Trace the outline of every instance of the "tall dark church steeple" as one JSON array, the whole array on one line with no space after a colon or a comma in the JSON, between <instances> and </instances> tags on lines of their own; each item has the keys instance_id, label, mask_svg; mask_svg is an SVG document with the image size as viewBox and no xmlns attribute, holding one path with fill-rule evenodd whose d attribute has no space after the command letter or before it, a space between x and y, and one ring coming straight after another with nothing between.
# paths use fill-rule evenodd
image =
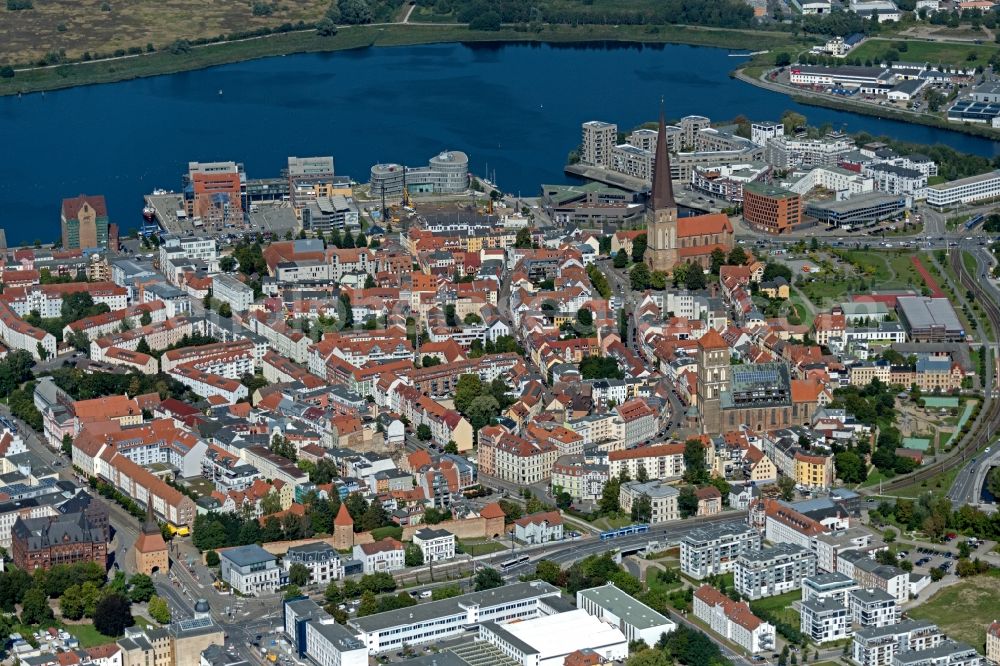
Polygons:
<instances>
[{"instance_id":1,"label":"tall dark church steeple","mask_svg":"<svg viewBox=\"0 0 1000 666\"><path fill-rule=\"evenodd\" d=\"M672 186L671 171L666 136L666 129L663 105L662 100L659 119L658 134L654 158L652 182L652 210L658 210L666 208L676 208Z\"/></svg>"},{"instance_id":2,"label":"tall dark church steeple","mask_svg":"<svg viewBox=\"0 0 1000 666\"><path fill-rule=\"evenodd\" d=\"M661 99L659 128L654 157L651 200L647 209L647 249L644 259L651 270L670 273L678 262L677 223L677 206L673 193L668 145L663 104Z\"/></svg>"}]
</instances>

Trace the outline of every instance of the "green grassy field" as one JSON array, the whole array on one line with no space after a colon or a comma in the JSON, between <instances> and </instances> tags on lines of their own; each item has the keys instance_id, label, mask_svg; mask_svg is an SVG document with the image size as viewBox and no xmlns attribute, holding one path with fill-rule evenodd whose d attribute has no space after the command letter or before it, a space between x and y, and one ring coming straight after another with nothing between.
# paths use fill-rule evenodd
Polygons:
<instances>
[{"instance_id":1,"label":"green grassy field","mask_svg":"<svg viewBox=\"0 0 1000 666\"><path fill-rule=\"evenodd\" d=\"M907 611L910 617L934 621L950 638L970 644L982 653L984 649L985 639L985 629L989 622L995 619L1000 609L996 600L1000 594L1000 570L993 569L989 574L970 578L938 591L927 601Z\"/></svg>"},{"instance_id":2,"label":"green grassy field","mask_svg":"<svg viewBox=\"0 0 1000 666\"><path fill-rule=\"evenodd\" d=\"M110 82L197 69L269 56L307 52L324 52L382 46L395 46L434 43L492 41L537 42L613 41L686 44L741 49L751 42L758 50L798 43L791 34L777 32L732 30L679 26L554 25L535 33L506 29L494 32L475 31L462 26L411 23L382 26L362 26L342 27L336 36L323 37L310 30L193 48L189 52L175 55L165 51L110 61L62 65L57 67L19 72L12 78L0 78L0 95L34 92L89 84Z\"/></svg>"},{"instance_id":3,"label":"green grassy field","mask_svg":"<svg viewBox=\"0 0 1000 666\"><path fill-rule=\"evenodd\" d=\"M963 44L914 40L869 39L850 52L851 58L872 59L881 59L886 51L892 49L899 53L899 60L928 63L932 65L943 64L960 65L968 63L974 66L987 63L1000 49L997 45L987 43L978 45L973 43ZM899 50L895 45L900 42L905 43L907 47L906 51ZM970 55L974 55L975 59L969 60Z\"/></svg>"},{"instance_id":4,"label":"green grassy field","mask_svg":"<svg viewBox=\"0 0 1000 666\"><path fill-rule=\"evenodd\" d=\"M88 648L115 642L115 638L103 635L90 623L84 624L72 624L64 625L66 631L75 636L80 642L81 648Z\"/></svg>"},{"instance_id":5,"label":"green grassy field","mask_svg":"<svg viewBox=\"0 0 1000 666\"><path fill-rule=\"evenodd\" d=\"M752 606L770 612L777 618L798 628L800 621L800 615L798 611L792 608L792 604L801 599L801 593L798 589L784 594L770 597L751 602Z\"/></svg>"},{"instance_id":6,"label":"green grassy field","mask_svg":"<svg viewBox=\"0 0 1000 666\"><path fill-rule=\"evenodd\" d=\"M502 551L509 549L509 545L493 540L459 540L464 552L474 557Z\"/></svg>"}]
</instances>

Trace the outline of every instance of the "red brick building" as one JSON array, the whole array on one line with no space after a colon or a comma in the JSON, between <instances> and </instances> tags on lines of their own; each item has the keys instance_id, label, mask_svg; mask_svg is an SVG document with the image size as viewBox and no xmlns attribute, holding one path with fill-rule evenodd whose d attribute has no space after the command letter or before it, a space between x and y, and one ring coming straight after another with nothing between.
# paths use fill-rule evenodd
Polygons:
<instances>
[{"instance_id":1,"label":"red brick building","mask_svg":"<svg viewBox=\"0 0 1000 666\"><path fill-rule=\"evenodd\" d=\"M18 568L30 572L39 568L48 570L55 565L94 561L103 567L107 566L107 544L102 530L92 524L82 512L32 519L18 518L12 529L12 549L13 561Z\"/></svg>"}]
</instances>

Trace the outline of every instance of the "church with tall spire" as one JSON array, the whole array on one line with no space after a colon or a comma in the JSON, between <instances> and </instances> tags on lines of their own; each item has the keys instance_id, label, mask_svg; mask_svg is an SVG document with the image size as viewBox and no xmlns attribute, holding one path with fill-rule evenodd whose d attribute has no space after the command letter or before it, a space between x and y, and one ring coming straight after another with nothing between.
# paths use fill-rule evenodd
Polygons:
<instances>
[{"instance_id":1,"label":"church with tall spire","mask_svg":"<svg viewBox=\"0 0 1000 666\"><path fill-rule=\"evenodd\" d=\"M679 218L677 204L674 197L671 168L666 136L666 125L662 101L654 156L651 194L646 215L647 245L644 260L651 270L671 273L677 264L689 263L709 269L713 251L720 249L728 255L734 245L734 229L727 215L720 213L712 213Z\"/></svg>"}]
</instances>

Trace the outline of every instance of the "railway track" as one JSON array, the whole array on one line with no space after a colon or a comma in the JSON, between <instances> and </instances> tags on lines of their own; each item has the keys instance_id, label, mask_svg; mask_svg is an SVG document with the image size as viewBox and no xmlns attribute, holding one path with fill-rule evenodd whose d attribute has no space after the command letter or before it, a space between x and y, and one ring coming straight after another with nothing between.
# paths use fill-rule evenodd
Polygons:
<instances>
[{"instance_id":1,"label":"railway track","mask_svg":"<svg viewBox=\"0 0 1000 666\"><path fill-rule=\"evenodd\" d=\"M979 448L986 444L990 431L995 431L1000 425L1000 400L992 398L992 391L997 377L996 368L997 358L991 363L986 364L986 376L984 380L984 403L976 420L965 437L959 442L957 450L948 459L926 466L911 474L891 481L882 485L882 492L894 490L927 480L957 465L962 465L970 453L974 454ZM958 278L961 287L971 292L987 318L994 331L1000 333L1000 308L982 286L975 274L971 275L965 269L961 251L950 252L950 263ZM988 349L984 341L983 353Z\"/></svg>"}]
</instances>

